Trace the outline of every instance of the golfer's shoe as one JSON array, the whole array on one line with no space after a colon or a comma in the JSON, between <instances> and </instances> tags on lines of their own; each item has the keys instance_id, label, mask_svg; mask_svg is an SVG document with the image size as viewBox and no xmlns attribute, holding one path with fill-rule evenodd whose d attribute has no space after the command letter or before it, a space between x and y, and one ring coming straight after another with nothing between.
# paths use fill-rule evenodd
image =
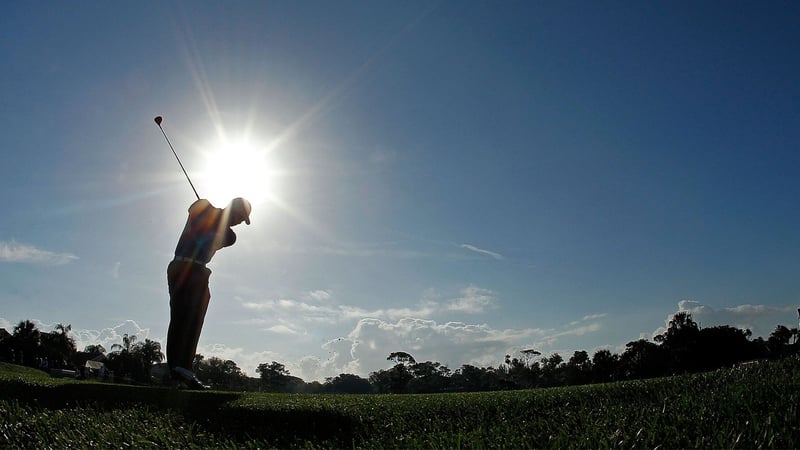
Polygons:
<instances>
[{"instance_id":1,"label":"golfer's shoe","mask_svg":"<svg viewBox=\"0 0 800 450\"><path fill-rule=\"evenodd\" d=\"M173 378L179 382L184 384L187 388L195 390L206 390L211 388L203 384L192 371L189 370L182 367L176 367L172 369L172 374Z\"/></svg>"}]
</instances>

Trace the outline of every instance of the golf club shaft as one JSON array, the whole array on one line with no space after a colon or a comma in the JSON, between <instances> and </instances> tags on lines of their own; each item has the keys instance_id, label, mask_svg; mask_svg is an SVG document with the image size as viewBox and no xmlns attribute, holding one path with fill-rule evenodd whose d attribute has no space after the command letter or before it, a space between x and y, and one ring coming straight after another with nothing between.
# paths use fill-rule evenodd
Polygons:
<instances>
[{"instance_id":1,"label":"golf club shaft","mask_svg":"<svg viewBox=\"0 0 800 450\"><path fill-rule=\"evenodd\" d=\"M157 124L169 146L177 160L192 189L194 192L198 200L200 199L199 195L196 190L181 161L174 149L171 143L163 129L160 123L157 122Z\"/></svg>"}]
</instances>

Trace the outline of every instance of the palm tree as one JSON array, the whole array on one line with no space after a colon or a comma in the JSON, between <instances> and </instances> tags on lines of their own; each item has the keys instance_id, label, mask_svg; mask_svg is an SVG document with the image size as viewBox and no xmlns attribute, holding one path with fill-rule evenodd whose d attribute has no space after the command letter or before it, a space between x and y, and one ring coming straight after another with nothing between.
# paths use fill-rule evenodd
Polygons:
<instances>
[{"instance_id":1,"label":"palm tree","mask_svg":"<svg viewBox=\"0 0 800 450\"><path fill-rule=\"evenodd\" d=\"M71 325L66 325L59 323L55 328L54 333L45 333L41 334L40 340L43 352L51 366L59 368L66 366L76 352L76 348L74 340L68 334L71 329Z\"/></svg>"},{"instance_id":2,"label":"palm tree","mask_svg":"<svg viewBox=\"0 0 800 450\"><path fill-rule=\"evenodd\" d=\"M148 370L154 364L162 362L164 358L164 354L161 350L161 343L149 339L145 339L145 341L134 345L130 351L135 354L140 358Z\"/></svg>"},{"instance_id":3,"label":"palm tree","mask_svg":"<svg viewBox=\"0 0 800 450\"><path fill-rule=\"evenodd\" d=\"M130 351L136 340L136 335L128 335L127 333L122 336L122 344L116 343L111 346L111 352L108 356L107 367L112 370L115 376L121 379L132 379L138 375L141 365Z\"/></svg>"},{"instance_id":4,"label":"palm tree","mask_svg":"<svg viewBox=\"0 0 800 450\"><path fill-rule=\"evenodd\" d=\"M123 335L122 344L114 344L110 347L112 352L126 353L130 352L132 346L133 346L137 339L136 335L130 335L130 337L127 333Z\"/></svg>"},{"instance_id":5,"label":"palm tree","mask_svg":"<svg viewBox=\"0 0 800 450\"><path fill-rule=\"evenodd\" d=\"M14 327L13 334L13 339L14 347L17 352L16 358L21 364L29 366L35 366L40 353L40 332L34 323L29 320L24 320Z\"/></svg>"}]
</instances>

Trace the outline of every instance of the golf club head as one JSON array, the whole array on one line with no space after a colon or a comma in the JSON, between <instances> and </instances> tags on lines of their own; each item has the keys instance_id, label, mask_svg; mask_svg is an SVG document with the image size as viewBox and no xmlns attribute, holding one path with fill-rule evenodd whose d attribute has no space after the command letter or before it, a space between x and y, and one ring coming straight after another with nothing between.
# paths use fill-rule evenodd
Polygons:
<instances>
[{"instance_id":1,"label":"golf club head","mask_svg":"<svg viewBox=\"0 0 800 450\"><path fill-rule=\"evenodd\" d=\"M159 126L161 126L162 120L163 120L162 116L156 116L154 119L155 123Z\"/></svg>"}]
</instances>

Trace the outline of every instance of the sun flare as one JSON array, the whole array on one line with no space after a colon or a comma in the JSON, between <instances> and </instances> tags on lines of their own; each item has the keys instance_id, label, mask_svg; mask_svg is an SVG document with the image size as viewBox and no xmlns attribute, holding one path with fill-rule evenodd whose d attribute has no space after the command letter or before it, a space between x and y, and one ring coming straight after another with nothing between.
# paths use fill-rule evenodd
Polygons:
<instances>
[{"instance_id":1,"label":"sun flare","mask_svg":"<svg viewBox=\"0 0 800 450\"><path fill-rule=\"evenodd\" d=\"M243 197L249 200L254 206L263 204L267 200L275 197L278 186L276 182L276 175L278 171L274 161L270 160L266 146L253 141L244 139L239 141L222 141L213 146L206 153L206 162L202 180L204 195L216 206L223 207L232 199L236 197Z\"/></svg>"}]
</instances>

